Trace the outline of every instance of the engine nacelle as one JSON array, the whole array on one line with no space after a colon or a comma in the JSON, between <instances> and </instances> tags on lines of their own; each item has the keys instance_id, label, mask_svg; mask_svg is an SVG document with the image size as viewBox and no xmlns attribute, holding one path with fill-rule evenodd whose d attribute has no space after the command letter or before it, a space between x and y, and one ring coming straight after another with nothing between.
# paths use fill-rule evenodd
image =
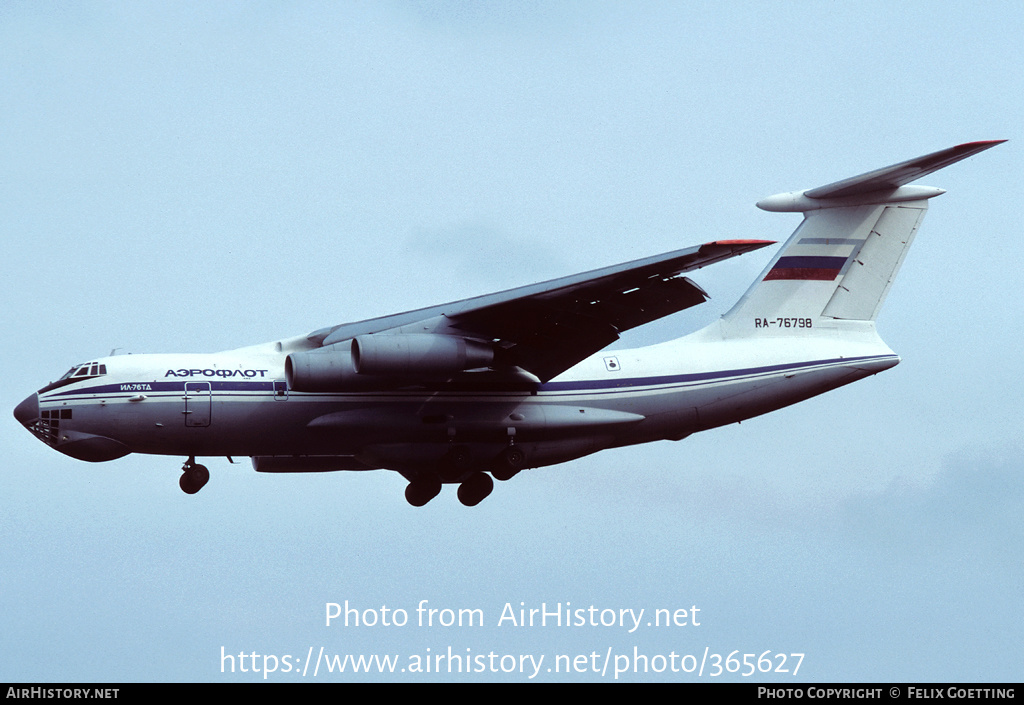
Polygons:
<instances>
[{"instance_id":1,"label":"engine nacelle","mask_svg":"<svg viewBox=\"0 0 1024 705\"><path fill-rule=\"evenodd\" d=\"M285 375L289 389L301 392L325 392L348 391L359 386L361 381L365 387L365 379L361 379L355 372L349 340L344 343L308 351L293 353L287 356L285 364Z\"/></svg>"},{"instance_id":2,"label":"engine nacelle","mask_svg":"<svg viewBox=\"0 0 1024 705\"><path fill-rule=\"evenodd\" d=\"M356 337L352 342L351 359L355 372L360 375L414 376L444 374L490 366L494 359L494 350L490 345L465 338L434 334L376 334Z\"/></svg>"},{"instance_id":3,"label":"engine nacelle","mask_svg":"<svg viewBox=\"0 0 1024 705\"><path fill-rule=\"evenodd\" d=\"M287 356L285 364L285 374L289 389L300 392L340 392L375 388L381 385L421 381L424 377L439 376L492 365L494 350L487 344L458 337L433 334L375 334L367 335L318 349L294 353Z\"/></svg>"}]
</instances>

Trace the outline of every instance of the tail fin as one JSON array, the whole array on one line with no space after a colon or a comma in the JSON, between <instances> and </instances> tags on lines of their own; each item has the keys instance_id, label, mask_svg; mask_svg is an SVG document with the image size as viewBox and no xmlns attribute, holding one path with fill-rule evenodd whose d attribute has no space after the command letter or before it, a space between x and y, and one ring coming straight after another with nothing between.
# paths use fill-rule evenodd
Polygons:
<instances>
[{"instance_id":1,"label":"tail fin","mask_svg":"<svg viewBox=\"0 0 1024 705\"><path fill-rule=\"evenodd\" d=\"M905 185L911 181L991 147L1002 141L986 141L965 144L817 188L772 196L757 203L764 211L803 212L805 219L734 308L723 317L724 331L732 335L771 335L776 332L793 333L792 329L837 328L837 321L874 321L924 216L930 198L944 193L942 189Z\"/></svg>"}]
</instances>

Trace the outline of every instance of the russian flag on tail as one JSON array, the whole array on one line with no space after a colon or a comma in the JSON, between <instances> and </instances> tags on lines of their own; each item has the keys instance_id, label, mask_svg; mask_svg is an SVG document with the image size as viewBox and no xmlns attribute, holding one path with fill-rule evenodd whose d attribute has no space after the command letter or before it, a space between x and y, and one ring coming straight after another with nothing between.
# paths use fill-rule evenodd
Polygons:
<instances>
[{"instance_id":1,"label":"russian flag on tail","mask_svg":"<svg viewBox=\"0 0 1024 705\"><path fill-rule=\"evenodd\" d=\"M776 280L803 280L832 281L838 276L848 258L839 256L782 256L765 276L763 281Z\"/></svg>"}]
</instances>

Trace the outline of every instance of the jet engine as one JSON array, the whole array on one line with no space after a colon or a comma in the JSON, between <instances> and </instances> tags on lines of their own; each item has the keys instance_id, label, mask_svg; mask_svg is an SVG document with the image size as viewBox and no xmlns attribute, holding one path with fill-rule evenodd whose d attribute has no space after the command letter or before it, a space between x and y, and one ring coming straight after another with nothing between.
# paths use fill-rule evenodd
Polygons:
<instances>
[{"instance_id":1,"label":"jet engine","mask_svg":"<svg viewBox=\"0 0 1024 705\"><path fill-rule=\"evenodd\" d=\"M489 344L459 337L434 334L374 334L359 336L352 340L313 350L289 354L286 359L285 373L289 389L301 392L337 392L364 389L400 380L421 381L425 378L447 375L467 370L490 366L494 359L494 350Z\"/></svg>"},{"instance_id":2,"label":"jet engine","mask_svg":"<svg viewBox=\"0 0 1024 705\"><path fill-rule=\"evenodd\" d=\"M360 335L353 340L351 356L355 371L361 375L391 375L408 376L444 374L490 366L494 360L494 351L490 345L465 338L434 334Z\"/></svg>"},{"instance_id":3,"label":"jet engine","mask_svg":"<svg viewBox=\"0 0 1024 705\"><path fill-rule=\"evenodd\" d=\"M366 385L359 385L360 381L353 365L350 340L338 344L309 351L289 354L285 362L285 375L289 389L301 392L326 392L349 391Z\"/></svg>"}]
</instances>

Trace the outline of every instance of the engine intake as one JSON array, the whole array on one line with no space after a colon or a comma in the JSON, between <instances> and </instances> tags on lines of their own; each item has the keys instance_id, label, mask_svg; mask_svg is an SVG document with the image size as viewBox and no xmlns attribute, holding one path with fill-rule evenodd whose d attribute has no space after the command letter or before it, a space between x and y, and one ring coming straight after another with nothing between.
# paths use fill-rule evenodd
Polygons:
<instances>
[{"instance_id":1,"label":"engine intake","mask_svg":"<svg viewBox=\"0 0 1024 705\"><path fill-rule=\"evenodd\" d=\"M285 375L289 389L301 392L327 392L351 390L359 385L360 380L354 369L349 341L340 344L309 351L289 354L285 362Z\"/></svg>"}]
</instances>

